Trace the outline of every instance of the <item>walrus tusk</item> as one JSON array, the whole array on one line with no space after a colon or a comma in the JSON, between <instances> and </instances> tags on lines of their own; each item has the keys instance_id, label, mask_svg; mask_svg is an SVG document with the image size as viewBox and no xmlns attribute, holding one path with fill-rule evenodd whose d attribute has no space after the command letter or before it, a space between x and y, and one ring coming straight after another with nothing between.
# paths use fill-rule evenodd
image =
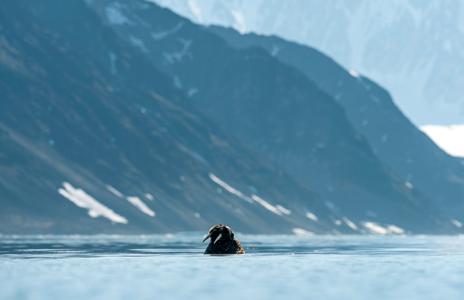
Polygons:
<instances>
[{"instance_id":1,"label":"walrus tusk","mask_svg":"<svg viewBox=\"0 0 464 300\"><path fill-rule=\"evenodd\" d=\"M204 242L211 237L211 234L207 234L204 238L202 242Z\"/></svg>"},{"instance_id":2,"label":"walrus tusk","mask_svg":"<svg viewBox=\"0 0 464 300\"><path fill-rule=\"evenodd\" d=\"M213 244L215 244L222 236L222 234L223 233L219 234L219 236L214 240Z\"/></svg>"}]
</instances>

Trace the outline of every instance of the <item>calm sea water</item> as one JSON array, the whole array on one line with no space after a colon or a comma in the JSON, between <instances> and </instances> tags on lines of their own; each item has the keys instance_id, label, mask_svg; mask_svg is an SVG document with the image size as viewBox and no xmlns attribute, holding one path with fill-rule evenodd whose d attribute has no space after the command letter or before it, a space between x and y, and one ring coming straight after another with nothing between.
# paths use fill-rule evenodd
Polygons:
<instances>
[{"instance_id":1,"label":"calm sea water","mask_svg":"<svg viewBox=\"0 0 464 300\"><path fill-rule=\"evenodd\" d=\"M315 236L307 237L285 236L254 236L238 234L247 251L245 256L206 256L202 254L205 245L201 243L202 234L178 234L174 235L134 236L0 236L0 300L25 299L123 299L127 300L150 299L383 299L438 299L443 300L464 299L464 237L417 237Z\"/></svg>"}]
</instances>

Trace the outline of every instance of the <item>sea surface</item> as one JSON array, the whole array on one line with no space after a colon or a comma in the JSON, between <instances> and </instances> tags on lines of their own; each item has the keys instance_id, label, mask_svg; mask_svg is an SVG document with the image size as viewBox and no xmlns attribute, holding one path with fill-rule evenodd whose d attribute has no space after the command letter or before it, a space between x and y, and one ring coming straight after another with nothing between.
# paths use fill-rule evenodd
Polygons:
<instances>
[{"instance_id":1,"label":"sea surface","mask_svg":"<svg viewBox=\"0 0 464 300\"><path fill-rule=\"evenodd\" d=\"M127 300L150 299L319 299L438 299L443 300L464 299L464 237L392 236L265 236L236 234L247 250L247 254L230 256L210 256L201 254L207 245L201 243L202 234L187 234L132 236L107 235L85 236L0 236L0 300L29 299L80 299L123 299Z\"/></svg>"}]
</instances>

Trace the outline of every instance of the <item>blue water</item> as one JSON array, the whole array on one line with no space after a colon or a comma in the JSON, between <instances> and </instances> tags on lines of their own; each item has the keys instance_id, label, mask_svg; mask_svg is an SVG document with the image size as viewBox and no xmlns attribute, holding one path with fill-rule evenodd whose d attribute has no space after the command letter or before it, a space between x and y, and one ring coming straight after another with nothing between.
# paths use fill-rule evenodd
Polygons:
<instances>
[{"instance_id":1,"label":"blue water","mask_svg":"<svg viewBox=\"0 0 464 300\"><path fill-rule=\"evenodd\" d=\"M176 235L132 236L0 236L0 300L27 299L123 299L127 300L148 299L349 299L436 299L444 300L464 299L464 237L417 237L315 236L307 237L285 236L256 236L238 235L246 248L248 254L240 256L206 256L202 254L205 245L200 242L202 234L180 234Z\"/></svg>"}]
</instances>

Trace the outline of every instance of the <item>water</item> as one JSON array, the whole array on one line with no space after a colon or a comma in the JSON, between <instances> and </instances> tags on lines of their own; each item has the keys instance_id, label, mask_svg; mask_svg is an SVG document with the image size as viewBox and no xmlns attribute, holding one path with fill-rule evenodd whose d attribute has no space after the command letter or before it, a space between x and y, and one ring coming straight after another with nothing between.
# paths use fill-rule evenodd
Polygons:
<instances>
[{"instance_id":1,"label":"water","mask_svg":"<svg viewBox=\"0 0 464 300\"><path fill-rule=\"evenodd\" d=\"M307 237L285 236L239 236L247 251L245 256L206 256L202 254L205 245L200 242L202 234L180 234L176 235L132 236L0 236L0 299L123 299L127 300L150 299L376 299L464 299L464 237L415 237L317 236Z\"/></svg>"}]
</instances>

